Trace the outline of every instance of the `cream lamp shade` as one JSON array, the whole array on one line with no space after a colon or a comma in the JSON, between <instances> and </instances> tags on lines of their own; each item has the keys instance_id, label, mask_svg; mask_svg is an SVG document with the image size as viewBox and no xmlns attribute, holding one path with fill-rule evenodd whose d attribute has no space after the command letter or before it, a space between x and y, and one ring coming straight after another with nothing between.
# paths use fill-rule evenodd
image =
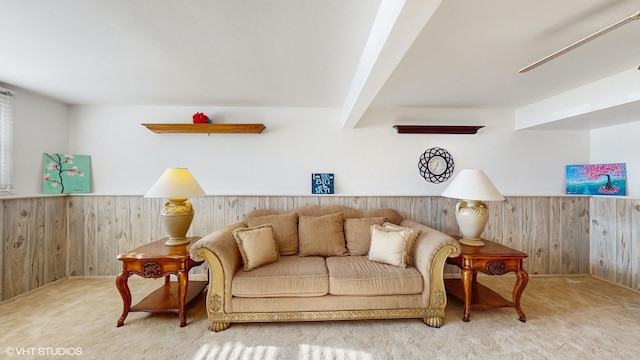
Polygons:
<instances>
[{"instance_id":1,"label":"cream lamp shade","mask_svg":"<svg viewBox=\"0 0 640 360\"><path fill-rule=\"evenodd\" d=\"M164 227L170 237L164 244L169 246L182 245L188 243L189 239L186 234L191 224L194 214L191 202L186 197L192 197L205 196L206 194L187 168L168 168L165 171L144 196L152 198L168 198L169 202L166 202L161 214Z\"/></svg>"},{"instance_id":2,"label":"cream lamp shade","mask_svg":"<svg viewBox=\"0 0 640 360\"><path fill-rule=\"evenodd\" d=\"M480 238L488 220L488 206L485 201L503 201L504 198L483 171L479 169L463 169L452 181L441 195L445 197L461 199L456 205L456 209L455 214L462 237L460 243L472 246L485 246Z\"/></svg>"}]
</instances>

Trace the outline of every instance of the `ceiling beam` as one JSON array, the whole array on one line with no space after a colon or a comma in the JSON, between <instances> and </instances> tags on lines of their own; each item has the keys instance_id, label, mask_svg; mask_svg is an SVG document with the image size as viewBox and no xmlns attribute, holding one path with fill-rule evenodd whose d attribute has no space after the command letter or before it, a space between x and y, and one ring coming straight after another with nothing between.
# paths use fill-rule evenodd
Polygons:
<instances>
[{"instance_id":1,"label":"ceiling beam","mask_svg":"<svg viewBox=\"0 0 640 360\"><path fill-rule=\"evenodd\" d=\"M351 86L343 107L341 123L343 128L355 128L365 112L420 33L443 0L407 0L403 1L391 0L382 0L368 40L353 78Z\"/></svg>"}]
</instances>

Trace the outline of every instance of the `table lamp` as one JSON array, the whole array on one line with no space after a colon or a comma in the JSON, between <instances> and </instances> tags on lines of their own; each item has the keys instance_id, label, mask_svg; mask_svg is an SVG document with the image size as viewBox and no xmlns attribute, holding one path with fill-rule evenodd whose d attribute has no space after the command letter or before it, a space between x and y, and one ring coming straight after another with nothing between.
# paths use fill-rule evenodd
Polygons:
<instances>
[{"instance_id":1,"label":"table lamp","mask_svg":"<svg viewBox=\"0 0 640 360\"><path fill-rule=\"evenodd\" d=\"M186 244L190 241L186 234L191 224L194 214L191 202L186 198L196 196L205 196L206 194L187 168L168 168L161 176L144 196L154 198L168 198L169 202L166 202L161 214L164 227L169 235L169 239L164 244L168 246L174 246Z\"/></svg>"},{"instance_id":2,"label":"table lamp","mask_svg":"<svg viewBox=\"0 0 640 360\"><path fill-rule=\"evenodd\" d=\"M483 171L478 169L463 169L452 181L441 195L445 197L461 199L456 204L455 215L462 237L459 241L463 244L471 246L485 246L480 237L488 221L488 206L484 201L503 201L504 197L499 192Z\"/></svg>"}]
</instances>

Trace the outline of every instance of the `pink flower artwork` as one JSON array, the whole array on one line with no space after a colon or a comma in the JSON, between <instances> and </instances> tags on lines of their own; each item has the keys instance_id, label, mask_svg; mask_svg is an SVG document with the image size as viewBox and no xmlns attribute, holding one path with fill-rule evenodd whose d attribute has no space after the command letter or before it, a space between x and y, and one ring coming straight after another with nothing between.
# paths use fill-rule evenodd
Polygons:
<instances>
[{"instance_id":1,"label":"pink flower artwork","mask_svg":"<svg viewBox=\"0 0 640 360\"><path fill-rule=\"evenodd\" d=\"M593 164L571 165L566 165L566 194L572 194L597 195L626 195L626 163L608 163L606 164Z\"/></svg>"},{"instance_id":2,"label":"pink flower artwork","mask_svg":"<svg viewBox=\"0 0 640 360\"><path fill-rule=\"evenodd\" d=\"M76 155L49 153L43 154L43 193L56 193L60 194L67 193L86 193L90 192L90 156L84 155Z\"/></svg>"}]
</instances>

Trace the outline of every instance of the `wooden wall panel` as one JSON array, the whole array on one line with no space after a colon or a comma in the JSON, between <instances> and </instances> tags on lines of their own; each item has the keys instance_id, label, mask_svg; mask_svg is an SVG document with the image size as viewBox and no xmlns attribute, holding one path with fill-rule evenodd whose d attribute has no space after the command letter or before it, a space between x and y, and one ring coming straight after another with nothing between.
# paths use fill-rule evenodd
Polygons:
<instances>
[{"instance_id":1,"label":"wooden wall panel","mask_svg":"<svg viewBox=\"0 0 640 360\"><path fill-rule=\"evenodd\" d=\"M616 283L629 287L632 287L632 269L631 258L632 254L631 231L631 203L626 199L619 198L615 200L616 202L616 244L615 263Z\"/></svg>"},{"instance_id":2,"label":"wooden wall panel","mask_svg":"<svg viewBox=\"0 0 640 360\"><path fill-rule=\"evenodd\" d=\"M3 225L4 227L4 235L3 288L3 292L4 300L16 296L29 290L30 278L30 234L29 230L30 210L31 201L28 199L15 199L17 200L5 201Z\"/></svg>"},{"instance_id":3,"label":"wooden wall panel","mask_svg":"<svg viewBox=\"0 0 640 360\"><path fill-rule=\"evenodd\" d=\"M550 211L550 199L546 197L536 197L531 199L532 203L532 213L530 238L528 239L526 249L522 249L529 255L528 264L528 272L531 274L545 274L549 272L549 247L550 241L549 224L551 220Z\"/></svg>"},{"instance_id":4,"label":"wooden wall panel","mask_svg":"<svg viewBox=\"0 0 640 360\"><path fill-rule=\"evenodd\" d=\"M592 216L591 233L591 250L590 255L591 273L598 277L615 282L615 272L614 268L616 237L616 202L603 197L595 197L591 199L591 212Z\"/></svg>"},{"instance_id":5,"label":"wooden wall panel","mask_svg":"<svg viewBox=\"0 0 640 360\"><path fill-rule=\"evenodd\" d=\"M84 197L76 196L78 197L67 197L67 242L68 246L67 253L67 274L70 276L79 276L84 273L85 250L84 248L85 244L83 235L84 231Z\"/></svg>"},{"instance_id":6,"label":"wooden wall panel","mask_svg":"<svg viewBox=\"0 0 640 360\"><path fill-rule=\"evenodd\" d=\"M631 212L631 223L630 227L631 237L631 263L632 283L631 287L635 289L640 289L640 200L629 200Z\"/></svg>"},{"instance_id":7,"label":"wooden wall panel","mask_svg":"<svg viewBox=\"0 0 640 360\"><path fill-rule=\"evenodd\" d=\"M67 227L66 200L64 197L44 197L45 210L44 212L45 222L44 226L45 242L45 284L67 277L67 236L66 231Z\"/></svg>"},{"instance_id":8,"label":"wooden wall panel","mask_svg":"<svg viewBox=\"0 0 640 360\"><path fill-rule=\"evenodd\" d=\"M29 257L30 269L30 280L29 289L34 289L39 287L50 281L45 281L45 260L47 255L45 230L46 216L45 198L30 199L31 203L31 214L29 218L31 232L30 237L30 253Z\"/></svg>"},{"instance_id":9,"label":"wooden wall panel","mask_svg":"<svg viewBox=\"0 0 640 360\"><path fill-rule=\"evenodd\" d=\"M84 261L84 276L96 276L98 269L98 245L97 232L98 226L97 211L97 201L98 197L94 196L83 197L83 220L84 218L83 230L84 252L85 256Z\"/></svg>"},{"instance_id":10,"label":"wooden wall panel","mask_svg":"<svg viewBox=\"0 0 640 360\"><path fill-rule=\"evenodd\" d=\"M152 238L150 234L151 230L151 218L150 199L142 197L130 197L129 201L130 211L130 217L132 220L130 226L130 250L151 242Z\"/></svg>"},{"instance_id":11,"label":"wooden wall panel","mask_svg":"<svg viewBox=\"0 0 640 360\"><path fill-rule=\"evenodd\" d=\"M495 239L489 239L494 240L509 247L520 250L522 249L518 233L520 228L520 202L518 198L510 198L499 204L503 204L501 221L502 223L502 236Z\"/></svg>"},{"instance_id":12,"label":"wooden wall panel","mask_svg":"<svg viewBox=\"0 0 640 360\"><path fill-rule=\"evenodd\" d=\"M113 275L117 273L116 269L120 270L116 265L116 261L115 257L118 255L116 246L115 233L115 197L111 196L105 196L103 197L97 197L97 211L98 217L96 237L97 249L97 275L101 276L108 275Z\"/></svg>"},{"instance_id":13,"label":"wooden wall panel","mask_svg":"<svg viewBox=\"0 0 640 360\"><path fill-rule=\"evenodd\" d=\"M4 209L6 204L4 200L0 200L0 237L1 235L0 244L0 269L2 270L2 274L0 274L0 301L4 300L3 292L4 286L4 275L6 271L4 259L4 251L6 240L5 242L6 237L4 231L5 230L4 223Z\"/></svg>"},{"instance_id":14,"label":"wooden wall panel","mask_svg":"<svg viewBox=\"0 0 640 360\"><path fill-rule=\"evenodd\" d=\"M566 220L562 225L562 231L561 235L562 243L562 269L563 273L574 273L578 270L579 252L580 244L578 243L579 237L576 235L580 232L579 225L579 219L577 216L573 217L567 217L563 214L577 214L578 212L576 205L577 198L564 198L562 208L563 216Z\"/></svg>"},{"instance_id":15,"label":"wooden wall panel","mask_svg":"<svg viewBox=\"0 0 640 360\"><path fill-rule=\"evenodd\" d=\"M112 269L110 272L116 274L120 272L122 268L121 262L114 258L118 255L134 249L133 241L131 231L132 225L130 197L122 196L118 196L113 199L114 205L114 227L113 232L115 248L113 253Z\"/></svg>"}]
</instances>

